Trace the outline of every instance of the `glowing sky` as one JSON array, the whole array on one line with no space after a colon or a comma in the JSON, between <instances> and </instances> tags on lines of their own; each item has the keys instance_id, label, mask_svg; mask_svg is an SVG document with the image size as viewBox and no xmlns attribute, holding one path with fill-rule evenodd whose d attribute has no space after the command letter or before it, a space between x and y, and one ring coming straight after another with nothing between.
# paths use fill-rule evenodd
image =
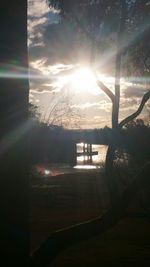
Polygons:
<instances>
[{"instance_id":1,"label":"glowing sky","mask_svg":"<svg viewBox=\"0 0 150 267\"><path fill-rule=\"evenodd\" d=\"M74 111L74 114L81 115L76 117L77 126L74 126L74 120L73 116L67 120L65 116L63 122L66 120L67 122L65 126L69 127L92 128L98 128L111 125L111 103L109 99L97 86L91 72L87 67L84 59L83 58L84 64L76 65L74 58L70 63L66 61L66 63L58 62L62 55L62 49L65 56L66 51L61 48L61 44L51 44L51 35L48 27L55 28L59 20L59 15L55 10L47 8L46 0L28 0L28 40L29 52L30 74L30 102L38 106L41 113L41 120L48 120L48 116L51 122L58 123L54 120L53 116L66 108L65 100L69 104ZM140 82L133 83L122 78L121 81L120 117L122 119L136 110L145 90L144 85ZM103 73L99 73L101 80L113 91L114 78L106 75ZM150 104L148 102L141 116L145 116L146 110L150 108ZM108 50L108 54L104 56L109 59L109 57L113 52ZM80 59L83 53L81 52L77 55ZM64 35L62 39L63 41L66 37Z\"/></svg>"}]
</instances>

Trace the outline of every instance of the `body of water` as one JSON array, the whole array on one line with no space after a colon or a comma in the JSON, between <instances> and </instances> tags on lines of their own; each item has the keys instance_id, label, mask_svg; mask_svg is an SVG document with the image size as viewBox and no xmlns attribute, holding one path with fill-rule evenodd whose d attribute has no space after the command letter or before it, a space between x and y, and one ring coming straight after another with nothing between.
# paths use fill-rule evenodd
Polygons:
<instances>
[{"instance_id":1,"label":"body of water","mask_svg":"<svg viewBox=\"0 0 150 267\"><path fill-rule=\"evenodd\" d=\"M94 155L92 156L92 160L91 164L96 166L97 165L101 165L105 162L107 150L108 148L108 146L104 145L98 145L92 144L92 152L98 152L98 155ZM84 162L87 166L88 160L88 156L86 156L80 155L82 156L77 156L77 165L84 165ZM77 153L81 153L83 152L83 148L84 144L82 143L80 143L76 145L77 151Z\"/></svg>"},{"instance_id":2,"label":"body of water","mask_svg":"<svg viewBox=\"0 0 150 267\"><path fill-rule=\"evenodd\" d=\"M91 156L91 159L89 163L89 157L85 155L83 155L77 156L76 161L76 166L72 167L66 164L39 164L35 166L34 165L33 172L34 174L39 176L47 178L52 176L56 176L61 174L79 172L88 170L86 171L89 171L98 170L103 167L103 166L105 162L108 146L102 145L98 145L92 144L92 152L97 152L97 155L95 155ZM83 153L84 147L83 149L84 145L83 143L80 143L76 145L76 152L79 153Z\"/></svg>"}]
</instances>

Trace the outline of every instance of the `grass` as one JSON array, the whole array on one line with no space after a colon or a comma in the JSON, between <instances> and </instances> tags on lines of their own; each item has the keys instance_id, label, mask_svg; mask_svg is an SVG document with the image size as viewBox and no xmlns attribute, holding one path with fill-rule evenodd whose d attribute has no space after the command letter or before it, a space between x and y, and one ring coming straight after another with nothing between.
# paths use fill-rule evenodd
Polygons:
<instances>
[{"instance_id":1,"label":"grass","mask_svg":"<svg viewBox=\"0 0 150 267\"><path fill-rule=\"evenodd\" d=\"M51 177L45 186L34 185L32 189L31 227L32 235L31 250L35 249L38 246L54 231L67 226L99 216L103 212L109 207L109 197L103 173L100 174L94 171L88 173L68 174ZM113 228L102 235L69 248L58 256L51 265L53 267L63 266L67 267L84 266L105 266L150 266L150 223L143 219L134 219L126 218L120 222Z\"/></svg>"}]
</instances>

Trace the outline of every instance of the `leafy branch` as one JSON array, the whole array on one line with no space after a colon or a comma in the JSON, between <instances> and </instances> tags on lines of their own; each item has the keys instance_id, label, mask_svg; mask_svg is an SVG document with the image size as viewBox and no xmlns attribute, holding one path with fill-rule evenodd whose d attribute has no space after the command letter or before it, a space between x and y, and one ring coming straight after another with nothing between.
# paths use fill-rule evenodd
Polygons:
<instances>
[{"instance_id":1,"label":"leafy branch","mask_svg":"<svg viewBox=\"0 0 150 267\"><path fill-rule=\"evenodd\" d=\"M149 100L150 96L150 91L146 92L148 93L145 93L138 108L136 112L135 112L129 116L127 117L119 123L119 126L122 127L126 124L132 120L134 120L142 111L147 101Z\"/></svg>"}]
</instances>

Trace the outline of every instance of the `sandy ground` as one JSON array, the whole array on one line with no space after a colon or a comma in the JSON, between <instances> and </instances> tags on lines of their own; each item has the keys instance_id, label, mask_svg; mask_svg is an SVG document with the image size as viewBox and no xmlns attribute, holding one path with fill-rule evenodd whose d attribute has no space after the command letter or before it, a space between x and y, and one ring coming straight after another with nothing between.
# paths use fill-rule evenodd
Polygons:
<instances>
[{"instance_id":1,"label":"sandy ground","mask_svg":"<svg viewBox=\"0 0 150 267\"><path fill-rule=\"evenodd\" d=\"M53 177L50 177L46 184L33 184L31 192L31 230L32 234L31 247L31 252L37 247L54 231L61 228L93 218L103 213L109 206L109 197L106 184L102 174L93 171L93 172L66 174ZM120 222L112 229L98 237L69 248L58 256L51 265L54 267L63 266L67 267L72 266L123 266L150 266L150 223L143 219L129 219L129 218Z\"/></svg>"}]
</instances>

